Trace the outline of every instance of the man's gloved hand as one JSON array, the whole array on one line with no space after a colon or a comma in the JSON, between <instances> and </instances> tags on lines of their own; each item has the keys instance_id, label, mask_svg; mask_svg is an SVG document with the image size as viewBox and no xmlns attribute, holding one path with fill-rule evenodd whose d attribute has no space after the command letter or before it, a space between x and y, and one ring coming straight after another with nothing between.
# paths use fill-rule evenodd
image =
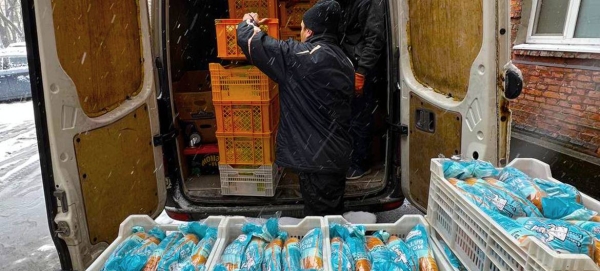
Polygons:
<instances>
[{"instance_id":1,"label":"man's gloved hand","mask_svg":"<svg viewBox=\"0 0 600 271\"><path fill-rule=\"evenodd\" d=\"M267 19L268 18L261 19L263 20L260 19L258 14L256 13L246 13L243 17L243 21L245 21L250 25L254 27L254 34L258 33L262 30L259 27L260 24L264 23Z\"/></svg>"},{"instance_id":2,"label":"man's gloved hand","mask_svg":"<svg viewBox=\"0 0 600 271\"><path fill-rule=\"evenodd\" d=\"M355 73L355 93L358 97L359 96L363 94L363 90L365 78L365 76L359 73Z\"/></svg>"}]
</instances>

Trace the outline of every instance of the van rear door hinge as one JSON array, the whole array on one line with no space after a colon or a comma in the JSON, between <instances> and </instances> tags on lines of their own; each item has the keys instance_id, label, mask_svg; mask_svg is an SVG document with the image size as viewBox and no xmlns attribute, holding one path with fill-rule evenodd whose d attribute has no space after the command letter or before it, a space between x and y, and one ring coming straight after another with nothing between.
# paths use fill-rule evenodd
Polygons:
<instances>
[{"instance_id":1,"label":"van rear door hinge","mask_svg":"<svg viewBox=\"0 0 600 271\"><path fill-rule=\"evenodd\" d=\"M179 134L179 131L175 129L172 130L168 132L169 133L156 135L153 138L153 143L155 147L161 146L165 143L175 139Z\"/></svg>"},{"instance_id":2,"label":"van rear door hinge","mask_svg":"<svg viewBox=\"0 0 600 271\"><path fill-rule=\"evenodd\" d=\"M392 123L389 119L389 118L385 120L389 126L391 131L395 133L399 133L400 136L408 136L409 132L408 126L404 125L399 122L395 123Z\"/></svg>"}]
</instances>

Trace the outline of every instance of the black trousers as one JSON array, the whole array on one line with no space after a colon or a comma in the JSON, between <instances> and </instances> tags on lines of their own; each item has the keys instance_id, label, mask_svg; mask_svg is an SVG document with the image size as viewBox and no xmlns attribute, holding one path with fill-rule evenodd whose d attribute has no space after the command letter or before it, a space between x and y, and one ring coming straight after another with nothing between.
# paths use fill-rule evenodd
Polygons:
<instances>
[{"instance_id":1,"label":"black trousers","mask_svg":"<svg viewBox=\"0 0 600 271\"><path fill-rule=\"evenodd\" d=\"M298 174L302 196L304 201L304 216L340 215L344 212L344 195L346 180L345 173L328 174L320 173L295 172Z\"/></svg>"},{"instance_id":2,"label":"black trousers","mask_svg":"<svg viewBox=\"0 0 600 271\"><path fill-rule=\"evenodd\" d=\"M365 83L363 89L363 95L353 98L352 103L352 114L350 134L352 136L353 142L352 163L351 165L353 169L366 171L371 168L372 164L371 152L373 137L372 139L373 127L373 116L376 106L375 93L379 79L379 78L373 75L378 75L376 70L368 74L365 79Z\"/></svg>"}]
</instances>

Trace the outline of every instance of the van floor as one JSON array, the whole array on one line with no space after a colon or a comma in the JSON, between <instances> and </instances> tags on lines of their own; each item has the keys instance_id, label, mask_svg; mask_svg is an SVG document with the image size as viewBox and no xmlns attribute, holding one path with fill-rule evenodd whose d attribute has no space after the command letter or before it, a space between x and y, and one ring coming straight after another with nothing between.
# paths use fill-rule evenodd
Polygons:
<instances>
[{"instance_id":1,"label":"van floor","mask_svg":"<svg viewBox=\"0 0 600 271\"><path fill-rule=\"evenodd\" d=\"M372 173L356 180L347 180L346 185L345 198L363 197L367 195L376 193L385 187L385 173L383 165L379 165L372 168ZM218 175L209 175L205 176L188 178L185 184L188 196L193 197L199 197L204 198L209 197L213 198L218 197L227 197L222 195L221 196L220 179ZM297 199L301 198L301 194L299 184L298 177L295 173L285 170L276 189L276 197L280 199Z\"/></svg>"}]
</instances>

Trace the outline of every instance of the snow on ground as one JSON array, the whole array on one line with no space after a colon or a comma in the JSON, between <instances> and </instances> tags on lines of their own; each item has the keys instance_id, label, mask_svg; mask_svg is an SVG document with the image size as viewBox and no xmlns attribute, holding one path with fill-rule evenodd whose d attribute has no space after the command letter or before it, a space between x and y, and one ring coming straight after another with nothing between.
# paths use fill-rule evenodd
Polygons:
<instances>
[{"instance_id":1,"label":"snow on ground","mask_svg":"<svg viewBox=\"0 0 600 271\"><path fill-rule=\"evenodd\" d=\"M28 121L33 121L34 119L33 108L32 101L26 102L18 102L6 104L0 104L0 124L13 123L19 124Z\"/></svg>"},{"instance_id":2,"label":"snow on ground","mask_svg":"<svg viewBox=\"0 0 600 271\"><path fill-rule=\"evenodd\" d=\"M163 209L163 212L155 219L156 223L161 224L181 224L186 222L175 220L169 217Z\"/></svg>"},{"instance_id":3,"label":"snow on ground","mask_svg":"<svg viewBox=\"0 0 600 271\"><path fill-rule=\"evenodd\" d=\"M375 214L366 212L348 212L343 215L343 217L349 222L355 224L372 224L377 222L377 218Z\"/></svg>"},{"instance_id":4,"label":"snow on ground","mask_svg":"<svg viewBox=\"0 0 600 271\"><path fill-rule=\"evenodd\" d=\"M5 270L56 270L60 269L56 251L49 233L46 215L34 122L32 101L7 104L0 104L0 211L0 237L0 262Z\"/></svg>"}]
</instances>

